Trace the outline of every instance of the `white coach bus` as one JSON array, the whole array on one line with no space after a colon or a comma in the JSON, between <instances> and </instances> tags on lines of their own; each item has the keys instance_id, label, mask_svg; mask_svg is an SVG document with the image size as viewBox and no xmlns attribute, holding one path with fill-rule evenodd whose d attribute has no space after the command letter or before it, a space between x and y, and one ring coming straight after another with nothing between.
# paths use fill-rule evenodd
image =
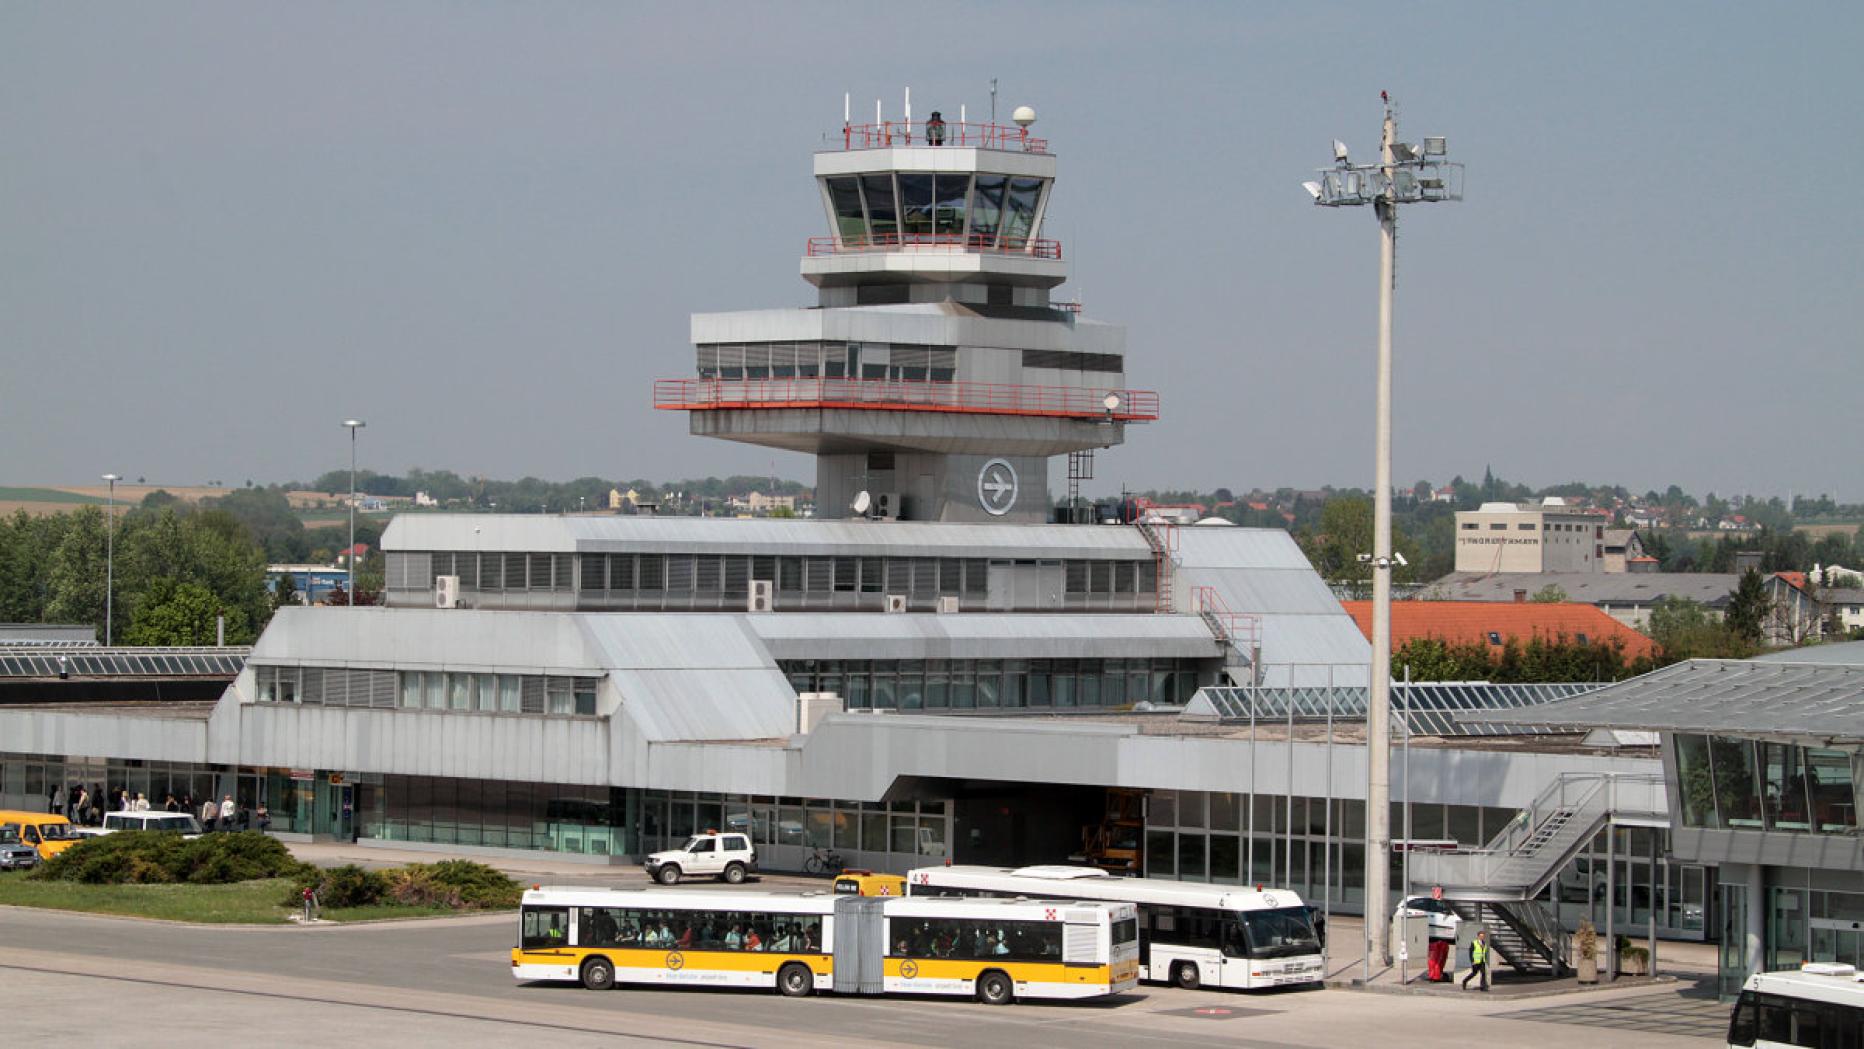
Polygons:
<instances>
[{"instance_id":1,"label":"white coach bus","mask_svg":"<svg viewBox=\"0 0 1864 1049\"><path fill-rule=\"evenodd\" d=\"M1864 1045L1864 977L1850 964L1811 962L1794 971L1756 973L1748 978L1732 1012L1727 1045L1744 1049L1790 1049L1797 1046L1819 1049L1856 1049Z\"/></svg>"},{"instance_id":2,"label":"white coach bus","mask_svg":"<svg viewBox=\"0 0 1864 1049\"><path fill-rule=\"evenodd\" d=\"M1188 988L1211 987L1250 989L1321 982L1325 966L1310 910L1295 892L1277 889L1267 891L1173 880L1118 877L1093 867L1038 866L1015 869L974 866L942 866L913 869L908 876L908 891L913 897L948 896L1091 900L1132 903L1139 907L1140 979Z\"/></svg>"}]
</instances>

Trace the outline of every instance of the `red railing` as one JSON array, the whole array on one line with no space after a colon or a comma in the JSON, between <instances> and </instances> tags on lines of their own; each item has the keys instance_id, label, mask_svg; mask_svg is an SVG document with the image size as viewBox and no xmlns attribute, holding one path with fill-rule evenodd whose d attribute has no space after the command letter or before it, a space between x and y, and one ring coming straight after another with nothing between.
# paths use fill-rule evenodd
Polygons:
<instances>
[{"instance_id":1,"label":"red railing","mask_svg":"<svg viewBox=\"0 0 1864 1049\"><path fill-rule=\"evenodd\" d=\"M949 122L933 125L923 121L886 121L879 124L845 124L842 133L844 150L870 149L920 145L987 149L1045 154L1049 153L1047 140L1031 136L1026 128L987 123Z\"/></svg>"},{"instance_id":2,"label":"red railing","mask_svg":"<svg viewBox=\"0 0 1864 1049\"><path fill-rule=\"evenodd\" d=\"M1058 240L1037 238L996 238L970 234L903 234L869 237L818 236L810 238L805 251L810 258L852 253L883 252L929 252L1017 254L1048 260L1062 260L1062 245Z\"/></svg>"},{"instance_id":3,"label":"red railing","mask_svg":"<svg viewBox=\"0 0 1864 1049\"><path fill-rule=\"evenodd\" d=\"M1076 387L1056 387L956 382L905 381L822 378L751 380L689 378L656 380L653 391L655 408L668 410L836 408L1107 419L1124 422L1145 422L1159 419L1160 401L1157 391ZM1110 408L1107 402L1110 395L1117 399Z\"/></svg>"}]
</instances>

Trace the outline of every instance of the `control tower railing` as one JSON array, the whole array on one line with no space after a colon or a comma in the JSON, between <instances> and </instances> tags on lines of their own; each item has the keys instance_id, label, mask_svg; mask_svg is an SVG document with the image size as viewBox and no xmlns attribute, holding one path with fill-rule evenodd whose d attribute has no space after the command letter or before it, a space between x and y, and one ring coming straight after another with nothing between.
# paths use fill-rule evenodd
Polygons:
<instances>
[{"instance_id":1,"label":"control tower railing","mask_svg":"<svg viewBox=\"0 0 1864 1049\"><path fill-rule=\"evenodd\" d=\"M929 130L926 121L887 121L880 123L843 125L841 137L843 150L858 150L922 145L986 149L1044 154L1049 153L1047 140L1032 136L1023 127L988 123L946 122Z\"/></svg>"},{"instance_id":2,"label":"control tower railing","mask_svg":"<svg viewBox=\"0 0 1864 1049\"><path fill-rule=\"evenodd\" d=\"M891 234L875 236L818 236L809 238L806 251L807 257L822 257L853 253L884 252L984 253L1025 256L1058 261L1063 258L1061 242L1053 239L1033 238L1005 238L976 234Z\"/></svg>"},{"instance_id":3,"label":"control tower railing","mask_svg":"<svg viewBox=\"0 0 1864 1049\"><path fill-rule=\"evenodd\" d=\"M657 410L844 409L920 411L968 414L1053 417L1145 423L1159 419L1160 401L1157 391L1084 387L1061 387L975 383L817 378L752 380L683 378L656 380L653 394Z\"/></svg>"}]
</instances>

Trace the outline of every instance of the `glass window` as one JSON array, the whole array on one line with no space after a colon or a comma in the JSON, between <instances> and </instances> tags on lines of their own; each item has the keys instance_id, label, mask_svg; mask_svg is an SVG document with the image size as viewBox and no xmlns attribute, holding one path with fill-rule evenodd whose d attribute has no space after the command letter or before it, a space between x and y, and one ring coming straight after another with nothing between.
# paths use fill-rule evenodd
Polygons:
<instances>
[{"instance_id":1,"label":"glass window","mask_svg":"<svg viewBox=\"0 0 1864 1049\"><path fill-rule=\"evenodd\" d=\"M423 673L427 709L442 709L446 706L445 685L445 674L437 671L431 671Z\"/></svg>"},{"instance_id":2,"label":"glass window","mask_svg":"<svg viewBox=\"0 0 1864 1049\"><path fill-rule=\"evenodd\" d=\"M996 174L978 174L975 181L969 231L971 243L977 247L992 247L1001 222L1003 199L1008 181L1008 176Z\"/></svg>"},{"instance_id":3,"label":"glass window","mask_svg":"<svg viewBox=\"0 0 1864 1049\"><path fill-rule=\"evenodd\" d=\"M421 704L421 676L419 671L399 671L398 675L400 696L399 705L405 708L418 708Z\"/></svg>"},{"instance_id":4,"label":"glass window","mask_svg":"<svg viewBox=\"0 0 1864 1049\"><path fill-rule=\"evenodd\" d=\"M923 238L933 233L934 179L931 174L901 173L898 177L903 232L907 238Z\"/></svg>"},{"instance_id":5,"label":"glass window","mask_svg":"<svg viewBox=\"0 0 1864 1049\"><path fill-rule=\"evenodd\" d=\"M568 908L527 907L522 913L521 949L547 949L567 946L567 934L569 915Z\"/></svg>"},{"instance_id":6,"label":"glass window","mask_svg":"<svg viewBox=\"0 0 1864 1049\"><path fill-rule=\"evenodd\" d=\"M498 709L503 712L518 713L521 707L521 684L519 675L498 675Z\"/></svg>"},{"instance_id":7,"label":"glass window","mask_svg":"<svg viewBox=\"0 0 1864 1049\"><path fill-rule=\"evenodd\" d=\"M1807 798L1807 774L1804 764L1804 751L1799 747L1776 743L1759 744L1763 757L1763 785L1767 821L1770 828L1784 830L1810 830L1810 815Z\"/></svg>"},{"instance_id":8,"label":"glass window","mask_svg":"<svg viewBox=\"0 0 1864 1049\"><path fill-rule=\"evenodd\" d=\"M1757 779L1753 744L1746 740L1723 737L1710 737L1710 749L1714 775L1714 793L1718 812L1723 823L1730 828L1760 828L1764 826L1760 799L1757 793Z\"/></svg>"},{"instance_id":9,"label":"glass window","mask_svg":"<svg viewBox=\"0 0 1864 1049\"><path fill-rule=\"evenodd\" d=\"M771 351L769 345L759 344L745 346L744 369L744 378L748 380L765 380L770 378Z\"/></svg>"},{"instance_id":10,"label":"glass window","mask_svg":"<svg viewBox=\"0 0 1864 1049\"><path fill-rule=\"evenodd\" d=\"M1186 880L1202 880L1206 878L1205 853L1207 836L1199 833L1180 833L1177 838L1177 858L1178 868L1177 877Z\"/></svg>"},{"instance_id":11,"label":"glass window","mask_svg":"<svg viewBox=\"0 0 1864 1049\"><path fill-rule=\"evenodd\" d=\"M867 233L859 187L855 177L827 178L828 195L836 218L838 235L845 244L858 246L865 243Z\"/></svg>"},{"instance_id":12,"label":"glass window","mask_svg":"<svg viewBox=\"0 0 1864 1049\"><path fill-rule=\"evenodd\" d=\"M970 179L970 174L945 173L935 176L935 232L942 237L956 237L963 233L966 217L966 210Z\"/></svg>"},{"instance_id":13,"label":"glass window","mask_svg":"<svg viewBox=\"0 0 1864 1049\"><path fill-rule=\"evenodd\" d=\"M1813 748L1804 752L1814 829L1823 832L1851 833L1856 831L1857 825L1852 776L1853 755L1843 750Z\"/></svg>"},{"instance_id":14,"label":"glass window","mask_svg":"<svg viewBox=\"0 0 1864 1049\"><path fill-rule=\"evenodd\" d=\"M1019 178L1012 180L1008 193L1003 243L1004 248L1017 249L1024 247L1028 238L1032 236L1039 202L1043 186L1043 180L1039 178Z\"/></svg>"},{"instance_id":15,"label":"glass window","mask_svg":"<svg viewBox=\"0 0 1864 1049\"><path fill-rule=\"evenodd\" d=\"M1700 735L1678 734L1675 739L1679 789L1683 810L1683 822L1685 826L1715 828L1720 826L1715 808L1715 794L1708 738Z\"/></svg>"},{"instance_id":16,"label":"glass window","mask_svg":"<svg viewBox=\"0 0 1864 1049\"><path fill-rule=\"evenodd\" d=\"M588 679L577 679L574 683L574 713L578 715L591 716L597 713L596 698L596 682Z\"/></svg>"},{"instance_id":17,"label":"glass window","mask_svg":"<svg viewBox=\"0 0 1864 1049\"><path fill-rule=\"evenodd\" d=\"M885 174L870 174L862 176L861 183L865 196L873 241L882 244L897 242L899 227L891 175Z\"/></svg>"},{"instance_id":18,"label":"glass window","mask_svg":"<svg viewBox=\"0 0 1864 1049\"><path fill-rule=\"evenodd\" d=\"M448 675L448 685L449 707L454 710L470 710L472 705L470 691L472 675L455 672Z\"/></svg>"}]
</instances>

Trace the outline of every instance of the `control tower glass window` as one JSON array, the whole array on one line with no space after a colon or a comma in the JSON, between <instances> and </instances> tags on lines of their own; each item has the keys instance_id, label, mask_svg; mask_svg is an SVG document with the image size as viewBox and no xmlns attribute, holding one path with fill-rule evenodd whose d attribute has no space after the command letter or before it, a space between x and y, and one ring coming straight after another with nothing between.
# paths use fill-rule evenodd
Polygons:
<instances>
[{"instance_id":1,"label":"control tower glass window","mask_svg":"<svg viewBox=\"0 0 1864 1049\"><path fill-rule=\"evenodd\" d=\"M854 177L828 179L827 183L832 206L836 215L838 235L844 243L859 245L866 243L867 230L858 183Z\"/></svg>"},{"instance_id":2,"label":"control tower glass window","mask_svg":"<svg viewBox=\"0 0 1864 1049\"><path fill-rule=\"evenodd\" d=\"M1004 247L1021 248L1032 235L1040 198L1043 187L1043 180L1038 178L1018 178L1011 181L1008 195L1004 237Z\"/></svg>"},{"instance_id":3,"label":"control tower glass window","mask_svg":"<svg viewBox=\"0 0 1864 1049\"><path fill-rule=\"evenodd\" d=\"M963 235L970 180L970 175L939 174L935 178L935 232L942 236L957 237Z\"/></svg>"},{"instance_id":4,"label":"control tower glass window","mask_svg":"<svg viewBox=\"0 0 1864 1049\"><path fill-rule=\"evenodd\" d=\"M862 176L861 183L865 197L873 242L882 244L896 243L899 233L899 224L892 177L887 174L871 174Z\"/></svg>"},{"instance_id":5,"label":"control tower glass window","mask_svg":"<svg viewBox=\"0 0 1864 1049\"><path fill-rule=\"evenodd\" d=\"M1003 200L1009 179L1003 175L979 174L976 178L972 201L969 231L972 242L981 247L993 246L1001 221Z\"/></svg>"},{"instance_id":6,"label":"control tower glass window","mask_svg":"<svg viewBox=\"0 0 1864 1049\"><path fill-rule=\"evenodd\" d=\"M903 233L909 237L922 237L933 233L934 178L931 174L901 173L898 178L902 215Z\"/></svg>"}]
</instances>

